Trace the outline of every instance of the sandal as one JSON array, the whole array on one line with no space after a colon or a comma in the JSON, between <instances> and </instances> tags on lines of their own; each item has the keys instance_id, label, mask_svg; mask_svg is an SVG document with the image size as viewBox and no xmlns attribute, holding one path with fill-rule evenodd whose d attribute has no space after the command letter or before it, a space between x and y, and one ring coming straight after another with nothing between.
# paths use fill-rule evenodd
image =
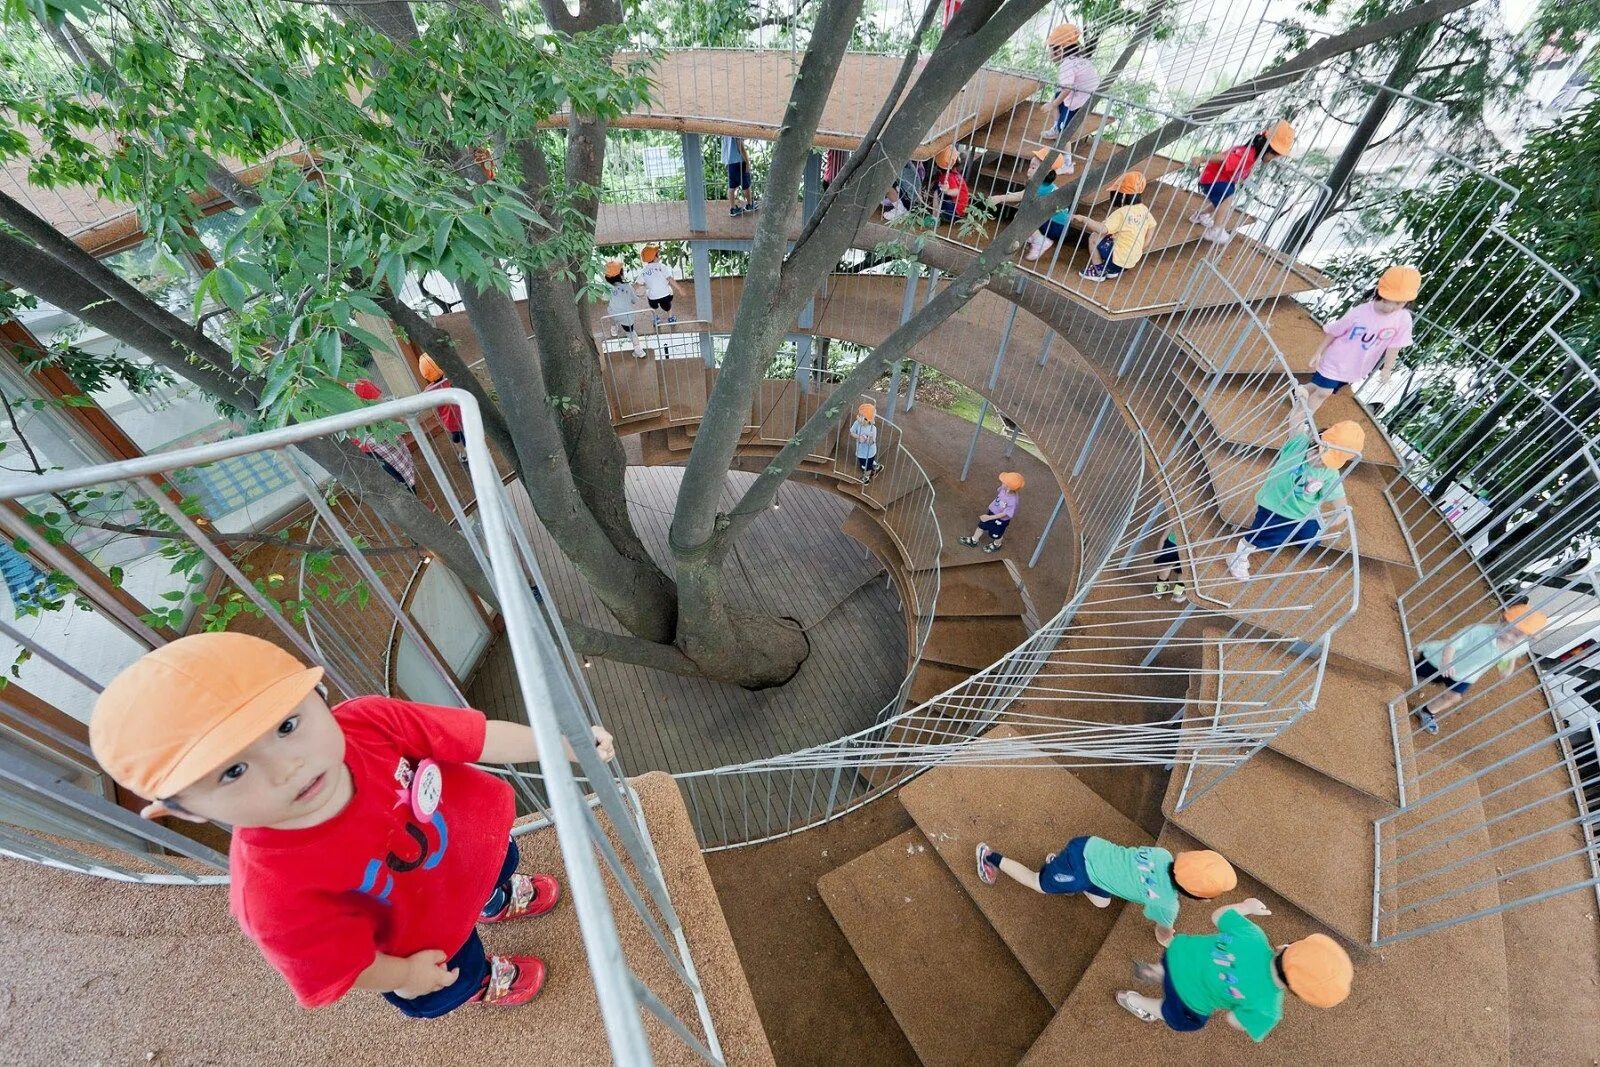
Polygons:
<instances>
[{"instance_id":1,"label":"sandal","mask_svg":"<svg viewBox=\"0 0 1600 1067\"><path fill-rule=\"evenodd\" d=\"M546 964L536 956L496 956L490 957L490 973L479 992L468 1002L500 1007L512 1007L527 1003L541 991L547 972Z\"/></svg>"},{"instance_id":2,"label":"sandal","mask_svg":"<svg viewBox=\"0 0 1600 1067\"><path fill-rule=\"evenodd\" d=\"M978 542L975 538L964 536L959 538L959 543L970 547L977 547Z\"/></svg>"},{"instance_id":3,"label":"sandal","mask_svg":"<svg viewBox=\"0 0 1600 1067\"><path fill-rule=\"evenodd\" d=\"M1116 993L1115 997L1117 1004L1143 1022L1152 1023L1157 1022L1159 1017L1134 1002L1133 998L1139 995L1133 990L1123 990Z\"/></svg>"},{"instance_id":4,"label":"sandal","mask_svg":"<svg viewBox=\"0 0 1600 1067\"><path fill-rule=\"evenodd\" d=\"M513 872L511 879L511 899L493 916L480 916L479 922L489 924L505 922L525 917L534 917L548 913L556 906L561 894L560 885L554 877L544 874L528 875Z\"/></svg>"},{"instance_id":5,"label":"sandal","mask_svg":"<svg viewBox=\"0 0 1600 1067\"><path fill-rule=\"evenodd\" d=\"M1167 595L1172 591L1172 583L1168 581L1162 581L1156 583L1152 596L1158 599Z\"/></svg>"},{"instance_id":6,"label":"sandal","mask_svg":"<svg viewBox=\"0 0 1600 1067\"><path fill-rule=\"evenodd\" d=\"M988 862L988 857L993 854L993 850L984 842L979 842L976 848L976 856L978 876L985 885L995 885L997 878L997 866Z\"/></svg>"},{"instance_id":7,"label":"sandal","mask_svg":"<svg viewBox=\"0 0 1600 1067\"><path fill-rule=\"evenodd\" d=\"M984 551L987 553L992 553L1001 550L1003 544L999 541L993 541L984 547Z\"/></svg>"}]
</instances>

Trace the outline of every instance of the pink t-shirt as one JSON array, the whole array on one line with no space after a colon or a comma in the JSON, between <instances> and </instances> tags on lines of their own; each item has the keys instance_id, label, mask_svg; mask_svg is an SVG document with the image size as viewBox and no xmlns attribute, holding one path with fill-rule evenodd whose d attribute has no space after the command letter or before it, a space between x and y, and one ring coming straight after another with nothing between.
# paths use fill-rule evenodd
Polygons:
<instances>
[{"instance_id":1,"label":"pink t-shirt","mask_svg":"<svg viewBox=\"0 0 1600 1067\"><path fill-rule=\"evenodd\" d=\"M1318 371L1324 378L1347 383L1356 383L1365 378L1379 363L1388 349L1404 347L1412 343L1412 317L1409 310L1403 308L1388 314L1380 313L1372 301L1355 306L1339 319L1324 326L1324 333L1333 338L1321 360Z\"/></svg>"},{"instance_id":2,"label":"pink t-shirt","mask_svg":"<svg viewBox=\"0 0 1600 1067\"><path fill-rule=\"evenodd\" d=\"M1001 486L997 491L996 496L988 508L988 513L999 518L1011 519L1015 515L1018 499L1018 494Z\"/></svg>"}]
</instances>

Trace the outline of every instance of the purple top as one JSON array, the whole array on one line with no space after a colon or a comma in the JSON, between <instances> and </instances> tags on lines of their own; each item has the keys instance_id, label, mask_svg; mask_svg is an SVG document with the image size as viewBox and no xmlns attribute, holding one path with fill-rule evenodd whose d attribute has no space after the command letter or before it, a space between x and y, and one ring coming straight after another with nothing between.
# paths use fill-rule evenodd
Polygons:
<instances>
[{"instance_id":1,"label":"purple top","mask_svg":"<svg viewBox=\"0 0 1600 1067\"><path fill-rule=\"evenodd\" d=\"M988 514L1001 518L1010 519L1014 517L1018 500L1018 493L1002 487L997 491L997 495L988 507Z\"/></svg>"}]
</instances>

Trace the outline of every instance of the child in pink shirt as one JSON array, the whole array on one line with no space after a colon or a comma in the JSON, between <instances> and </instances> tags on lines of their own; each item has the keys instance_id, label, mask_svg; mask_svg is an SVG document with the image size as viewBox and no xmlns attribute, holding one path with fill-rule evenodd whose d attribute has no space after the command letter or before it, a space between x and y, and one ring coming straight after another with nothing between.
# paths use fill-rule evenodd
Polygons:
<instances>
[{"instance_id":1,"label":"child in pink shirt","mask_svg":"<svg viewBox=\"0 0 1600 1067\"><path fill-rule=\"evenodd\" d=\"M1362 382L1382 360L1381 382L1388 384L1400 349L1412 343L1412 316L1407 307L1420 291L1421 276L1415 267L1394 266L1385 271L1378 282L1374 298L1351 309L1338 319L1323 327L1324 339L1309 365L1313 373L1306 404L1313 413L1328 398L1349 385Z\"/></svg>"},{"instance_id":2,"label":"child in pink shirt","mask_svg":"<svg viewBox=\"0 0 1600 1067\"><path fill-rule=\"evenodd\" d=\"M998 477L999 484L995 497L984 514L979 517L978 525L970 536L960 538L960 543L969 547L977 547L980 537L986 532L991 538L990 543L984 547L984 551L990 553L998 551L1002 548L1005 531L1015 516L1019 494L1025 483L1023 476L1017 472L1002 472Z\"/></svg>"}]
</instances>

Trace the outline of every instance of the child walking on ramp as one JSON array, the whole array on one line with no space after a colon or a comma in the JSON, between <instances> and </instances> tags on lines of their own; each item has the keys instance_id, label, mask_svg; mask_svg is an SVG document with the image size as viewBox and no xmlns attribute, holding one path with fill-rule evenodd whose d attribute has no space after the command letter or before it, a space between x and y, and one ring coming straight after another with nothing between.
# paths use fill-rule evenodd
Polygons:
<instances>
[{"instance_id":1,"label":"child walking on ramp","mask_svg":"<svg viewBox=\"0 0 1600 1067\"><path fill-rule=\"evenodd\" d=\"M1353 966L1346 951L1325 934L1315 933L1275 951L1266 935L1248 916L1272 914L1259 899L1249 898L1239 903L1223 906L1211 914L1217 934L1176 935L1157 964L1135 963L1133 970L1136 981L1162 985L1162 995L1154 998L1129 989L1116 993L1116 1003L1145 1023L1163 1021L1173 1031L1188 1032L1204 1028L1212 1016L1220 1013L1231 1026L1248 1034L1253 1041L1261 1042L1282 1019L1285 991L1316 1007L1331 1008L1348 998L1353 979Z\"/></svg>"},{"instance_id":2,"label":"child walking on ramp","mask_svg":"<svg viewBox=\"0 0 1600 1067\"><path fill-rule=\"evenodd\" d=\"M1534 610L1525 602L1509 606L1503 614L1503 626L1482 623L1468 626L1447 639L1421 642L1414 663L1418 682L1436 681L1446 686L1448 691L1422 705L1416 712L1424 729L1430 733L1438 733L1438 716L1462 701L1473 685L1491 670L1498 668L1503 679L1512 673L1515 657L1528 653L1528 639L1543 630L1549 620L1544 612Z\"/></svg>"},{"instance_id":3,"label":"child walking on ramp","mask_svg":"<svg viewBox=\"0 0 1600 1067\"><path fill-rule=\"evenodd\" d=\"M556 906L561 888L551 875L518 873L519 851L510 833L515 814L511 787L472 763L531 763L541 757L528 727L510 722L489 722L480 712L364 695L330 708L318 690L323 674L263 639L227 632L190 635L148 653L115 677L96 701L88 729L94 757L119 784L150 801L141 815L230 824L230 911L306 1008L332 1005L354 988L378 992L407 1017L435 1018L471 1004L510 1007L531 1001L545 983L546 965L535 955L487 955L475 927L543 915ZM593 737L601 759L612 757L611 736L596 726Z\"/></svg>"},{"instance_id":4,"label":"child walking on ramp","mask_svg":"<svg viewBox=\"0 0 1600 1067\"><path fill-rule=\"evenodd\" d=\"M855 443L855 451L862 486L868 485L879 468L876 459L878 435L875 404L863 403L858 406L858 415L850 427L850 435Z\"/></svg>"},{"instance_id":5,"label":"child walking on ramp","mask_svg":"<svg viewBox=\"0 0 1600 1067\"><path fill-rule=\"evenodd\" d=\"M988 533L992 541L983 550L990 553L1001 550L1005 532L1015 515L1020 491L1025 485L1025 478L1019 472L1003 472L998 476L999 484L995 497L984 514L979 517L978 525L970 536L960 538L960 543L969 547L976 547L982 534Z\"/></svg>"},{"instance_id":6,"label":"child walking on ramp","mask_svg":"<svg viewBox=\"0 0 1600 1067\"><path fill-rule=\"evenodd\" d=\"M1412 317L1408 307L1420 292L1421 274L1415 267L1393 265L1381 275L1371 299L1352 308L1339 318L1323 327L1324 338L1309 365L1313 373L1307 404L1313 413L1330 397L1350 385L1358 385L1382 362L1380 382L1387 385L1395 367L1400 349L1412 344Z\"/></svg>"},{"instance_id":7,"label":"child walking on ramp","mask_svg":"<svg viewBox=\"0 0 1600 1067\"><path fill-rule=\"evenodd\" d=\"M1145 917L1156 923L1156 938L1163 946L1171 942L1179 909L1179 895L1198 900L1211 899L1236 887L1237 874L1225 858L1211 850L1188 851L1177 854L1155 846L1126 847L1095 836L1080 836L1069 840L1060 852L1050 854L1041 870L1035 871L979 842L976 850L978 877L987 885L995 885L999 872L1043 894L1083 894L1095 907L1106 908L1114 898L1141 905Z\"/></svg>"}]
</instances>

